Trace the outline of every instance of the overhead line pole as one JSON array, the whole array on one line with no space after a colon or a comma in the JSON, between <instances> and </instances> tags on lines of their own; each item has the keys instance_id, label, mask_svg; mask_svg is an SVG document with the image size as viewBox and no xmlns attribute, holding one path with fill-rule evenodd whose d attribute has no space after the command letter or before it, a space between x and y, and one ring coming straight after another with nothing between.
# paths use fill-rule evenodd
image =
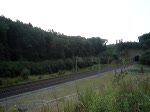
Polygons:
<instances>
[{"instance_id":1,"label":"overhead line pole","mask_svg":"<svg viewBox=\"0 0 150 112\"><path fill-rule=\"evenodd\" d=\"M77 57L76 55L76 59L75 68L76 70L75 71L77 74Z\"/></svg>"},{"instance_id":2,"label":"overhead line pole","mask_svg":"<svg viewBox=\"0 0 150 112\"><path fill-rule=\"evenodd\" d=\"M99 58L99 74L100 72L100 56Z\"/></svg>"}]
</instances>

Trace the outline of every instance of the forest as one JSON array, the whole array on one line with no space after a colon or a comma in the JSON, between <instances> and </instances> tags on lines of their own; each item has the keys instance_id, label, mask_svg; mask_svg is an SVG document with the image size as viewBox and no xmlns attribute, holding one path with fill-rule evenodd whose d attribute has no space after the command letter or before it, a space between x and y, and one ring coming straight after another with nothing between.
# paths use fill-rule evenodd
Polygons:
<instances>
[{"instance_id":1,"label":"forest","mask_svg":"<svg viewBox=\"0 0 150 112\"><path fill-rule=\"evenodd\" d=\"M71 58L77 56L81 57L94 56L98 55L98 54L106 49L106 45L107 41L106 39L102 39L99 37L94 37L86 39L86 38L79 36L67 36L63 34L52 31L54 30L45 31L37 27L33 27L31 23L27 24L25 24L18 20L15 23L11 20L4 17L0 17L0 45L1 53L0 60L5 60L10 61L8 60L15 61L21 60L32 61L38 61L54 59L58 59Z\"/></svg>"},{"instance_id":2,"label":"forest","mask_svg":"<svg viewBox=\"0 0 150 112\"><path fill-rule=\"evenodd\" d=\"M98 58L101 58L101 63L110 63L114 59L118 59L121 51L125 51L130 48L146 49L148 51L143 56L141 62L144 64L150 64L150 60L145 62L145 57L150 56L150 52L148 50L150 47L150 33L144 34L139 37L139 42L121 42L117 44L107 45L108 39L103 39L99 37L95 37L87 38L79 36L68 36L62 33L57 32L52 29L47 31L45 31L38 27L33 27L31 23L26 24L18 20L14 21L10 19L0 15L0 77L15 77L21 74L24 69L28 69L31 74L37 74L52 73L56 72L60 70L71 70L75 65L75 60L78 56L78 67L81 68L87 67L92 65L98 63Z\"/></svg>"},{"instance_id":3,"label":"forest","mask_svg":"<svg viewBox=\"0 0 150 112\"><path fill-rule=\"evenodd\" d=\"M0 67L0 71L1 77L5 77L6 76L11 77L15 77L19 75L24 68L26 68L30 70L32 75L33 74L37 74L50 73L57 72L58 70L67 69L72 69L74 65L74 61L76 57L80 57L80 61L78 62L78 66L82 68L82 67L86 67L91 65L95 63L95 59L94 57L106 50L106 45L107 41L106 39L102 39L99 37L94 37L86 39L86 38L79 36L67 36L63 34L53 31L54 30L45 31L40 28L36 27L33 27L31 23L27 24L24 23L18 20L14 22L10 19L3 16L0 16Z\"/></svg>"}]
</instances>

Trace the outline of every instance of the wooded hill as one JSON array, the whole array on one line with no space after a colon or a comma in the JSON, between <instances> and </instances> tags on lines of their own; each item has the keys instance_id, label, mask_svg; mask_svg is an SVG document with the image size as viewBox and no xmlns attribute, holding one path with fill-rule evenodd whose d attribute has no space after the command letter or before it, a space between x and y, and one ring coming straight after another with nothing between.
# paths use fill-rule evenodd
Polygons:
<instances>
[{"instance_id":1,"label":"wooded hill","mask_svg":"<svg viewBox=\"0 0 150 112\"><path fill-rule=\"evenodd\" d=\"M68 36L58 32L51 30L45 31L37 27L33 27L31 23L26 24L18 20L17 21L13 21L10 19L0 15L0 77L15 77L20 75L24 69L30 71L31 74L41 74L58 72L60 70L70 70L74 68L75 64L75 57L79 57L78 62L78 67L81 68L87 67L99 63L98 58L101 57L101 63L104 64L109 63L113 60L119 59L119 55L126 55L128 49L133 48L138 48L149 49L150 41L150 33L143 35L139 37L139 42L127 42L123 43L123 42L116 44L110 45L106 45L107 40L99 37L95 37L87 38L79 36ZM146 61L143 61L143 65L144 63Z\"/></svg>"},{"instance_id":2,"label":"wooded hill","mask_svg":"<svg viewBox=\"0 0 150 112\"><path fill-rule=\"evenodd\" d=\"M146 65L150 65L150 32L145 34L144 34L138 37L140 46L143 51L144 51L141 57L140 61L141 63Z\"/></svg>"},{"instance_id":3,"label":"wooded hill","mask_svg":"<svg viewBox=\"0 0 150 112\"><path fill-rule=\"evenodd\" d=\"M106 39L102 39L99 37L94 37L86 39L86 38L79 36L67 36L63 34L52 31L54 30L45 31L40 28L36 27L33 27L31 23L27 24L25 24L22 22L18 20L15 22L9 19L2 16L0 16L0 52L1 52L0 56L0 60L7 60L16 61L20 60L37 61L47 60L54 59L58 59L71 58L76 56L83 57L95 56L102 52L102 51L106 50L106 44L107 40Z\"/></svg>"}]
</instances>

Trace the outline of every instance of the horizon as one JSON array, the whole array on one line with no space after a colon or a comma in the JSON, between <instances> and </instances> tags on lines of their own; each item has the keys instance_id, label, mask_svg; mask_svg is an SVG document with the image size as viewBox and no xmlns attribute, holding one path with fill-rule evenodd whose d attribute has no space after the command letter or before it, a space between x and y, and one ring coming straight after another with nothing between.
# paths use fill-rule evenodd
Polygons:
<instances>
[{"instance_id":1,"label":"horizon","mask_svg":"<svg viewBox=\"0 0 150 112\"><path fill-rule=\"evenodd\" d=\"M79 36L87 38L92 37L98 37L109 40L108 44L115 44L117 40L123 39L123 42L130 41L134 42L138 42L138 37L145 33L148 33L150 28L150 1L146 0L122 0L124 1L116 0L113 1L109 0L104 0L106 1L100 0L75 0L69 1L71 0L62 0L64 1L56 0L40 0L36 1L32 0L21 1L17 0L12 1L6 0L1 2L0 9L0 15L4 15L7 18L9 18L14 21L19 20L24 23L31 23L34 27L38 27L46 31L53 29L54 31L62 33L69 36Z\"/></svg>"},{"instance_id":2,"label":"horizon","mask_svg":"<svg viewBox=\"0 0 150 112\"><path fill-rule=\"evenodd\" d=\"M17 19L16 21L15 19L15 21L10 18L9 18L4 15L0 15L1 16L11 20L14 22L20 21L21 22L24 24L30 24L34 27L32 28L36 28L36 27L41 29L42 30L47 31L45 32L49 32L49 30L53 30L54 29L51 29L45 30L40 27L36 26L33 26L32 23L28 22L30 23L25 23L22 21ZM113 45L114 44L119 43L119 41L124 42L138 42L140 40L134 41L123 41L123 39L117 39L116 38L115 43L111 43L107 44L109 41L110 40L105 39L107 40L106 44L109 45ZM58 32L54 30L54 33L55 32L68 36L79 36L83 38L87 38L86 39L88 38L78 35L67 35L62 32ZM104 39L106 38L102 38L100 37L98 38ZM142 34L138 36L144 35ZM90 38L94 37L92 36L93 37L88 37ZM149 33L148 31L147 33ZM146 34L145 32L144 34ZM116 41L117 41L117 42L116 43Z\"/></svg>"},{"instance_id":3,"label":"horizon","mask_svg":"<svg viewBox=\"0 0 150 112\"><path fill-rule=\"evenodd\" d=\"M0 15L1 16L11 20L14 22L18 22L17 21L24 23L22 24L30 24L34 27L32 28L40 28L40 29L45 31L48 32L51 30L53 30L53 31L58 33L61 34L68 36L81 36L79 37L86 38L87 40L87 38L80 35L67 35L62 32L58 32L52 29L47 29L49 30L42 29L42 28L37 26L33 26L32 23L28 22L30 23L26 23L20 20L16 19L17 20L12 20L12 19L7 17L4 15ZM112 45L117 43L121 43L118 41L125 42L137 42L140 40L134 41L123 41L123 39L117 39L116 38L115 43L110 43L107 45ZM107 40L106 44L110 41L106 39ZM137 37L137 38L142 35L144 35L142 34ZM104 39L106 38L102 38L100 37L98 38ZM148 32L144 33L145 34L150 32ZM92 38L93 36L92 37L88 37L88 38ZM97 37L98 37L98 36L97 35ZM95 36L95 38L96 38L96 37Z\"/></svg>"}]
</instances>

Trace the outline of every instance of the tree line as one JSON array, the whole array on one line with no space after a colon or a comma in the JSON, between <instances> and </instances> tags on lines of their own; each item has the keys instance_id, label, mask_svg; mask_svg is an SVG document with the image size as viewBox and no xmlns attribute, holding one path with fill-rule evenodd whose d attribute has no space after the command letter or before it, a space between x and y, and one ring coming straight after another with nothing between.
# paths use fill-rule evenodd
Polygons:
<instances>
[{"instance_id":1,"label":"tree line","mask_svg":"<svg viewBox=\"0 0 150 112\"><path fill-rule=\"evenodd\" d=\"M86 38L79 36L68 36L60 33L53 30L45 31L40 28L37 27L33 27L31 23L27 24L24 23L18 20L15 22L3 16L0 16L0 61L16 61L20 60L31 61L40 61L54 59L60 59L71 58L76 56L83 57L95 56L97 55L106 49L106 44L107 40L106 39L102 39L99 37L94 37L86 39Z\"/></svg>"},{"instance_id":2,"label":"tree line","mask_svg":"<svg viewBox=\"0 0 150 112\"><path fill-rule=\"evenodd\" d=\"M148 65L150 65L150 32L145 34L144 34L138 37L140 46L143 51L146 51L142 54L140 62L143 64Z\"/></svg>"},{"instance_id":3,"label":"tree line","mask_svg":"<svg viewBox=\"0 0 150 112\"><path fill-rule=\"evenodd\" d=\"M139 38L139 42L121 42L117 44L107 45L106 46L107 40L99 37L95 37L87 38L79 36L68 36L58 32L51 30L46 31L42 29L37 27L33 27L31 23L26 24L18 20L17 21L13 21L10 19L0 15L0 77L15 77L20 75L24 69L32 74L41 74L58 72L60 70L72 70L75 66L75 58L78 57L78 68L84 68L90 66L94 64L98 64L100 59L102 64L110 63L114 60L119 60L119 57L126 54L128 49L132 48L145 49L149 49L150 41L150 33L141 35ZM144 60L140 62L145 62ZM143 60L144 58L140 58Z\"/></svg>"}]
</instances>

